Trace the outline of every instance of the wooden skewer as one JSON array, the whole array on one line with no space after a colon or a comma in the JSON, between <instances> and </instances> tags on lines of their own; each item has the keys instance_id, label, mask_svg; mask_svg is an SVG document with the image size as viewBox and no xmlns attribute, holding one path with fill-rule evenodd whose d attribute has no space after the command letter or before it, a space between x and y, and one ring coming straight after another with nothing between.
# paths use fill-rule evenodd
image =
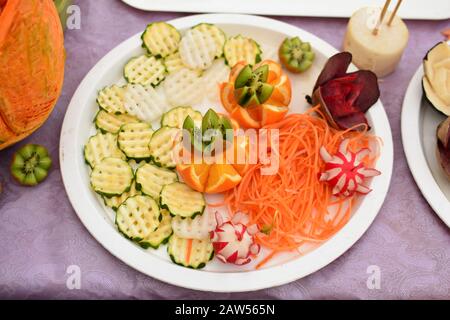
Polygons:
<instances>
[{"instance_id":1,"label":"wooden skewer","mask_svg":"<svg viewBox=\"0 0 450 320\"><path fill-rule=\"evenodd\" d=\"M393 21L393 19L394 19L399 8L402 2L402 0L399 0L393 12L392 13L388 22L387 25L390 26Z\"/></svg>"},{"instance_id":2,"label":"wooden skewer","mask_svg":"<svg viewBox=\"0 0 450 320\"><path fill-rule=\"evenodd\" d=\"M386 0L385 4L381 12L380 16L376 25L372 32L373 35L377 35L380 27L381 25L388 8L391 1L392 0Z\"/></svg>"}]
</instances>

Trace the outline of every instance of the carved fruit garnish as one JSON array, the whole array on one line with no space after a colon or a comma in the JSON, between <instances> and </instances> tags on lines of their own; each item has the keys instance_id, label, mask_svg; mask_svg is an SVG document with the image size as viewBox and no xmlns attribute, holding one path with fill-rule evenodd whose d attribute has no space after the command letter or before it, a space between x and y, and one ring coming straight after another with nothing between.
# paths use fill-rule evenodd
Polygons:
<instances>
[{"instance_id":1,"label":"carved fruit garnish","mask_svg":"<svg viewBox=\"0 0 450 320\"><path fill-rule=\"evenodd\" d=\"M253 257L259 253L261 247L255 241L254 235L259 231L257 225L247 226L245 222L246 215L237 212L231 220L224 222L223 218L220 213L216 213L217 226L215 230L210 233L211 240L215 251L216 257L223 262L239 265L243 265L249 263Z\"/></svg>"},{"instance_id":2,"label":"carved fruit garnish","mask_svg":"<svg viewBox=\"0 0 450 320\"><path fill-rule=\"evenodd\" d=\"M366 70L361 70L351 73L347 73L347 69L351 62L352 58L351 54L347 52L341 52L331 57L325 65L317 80L311 101L314 105L320 104L330 124L337 129L348 129L353 127L356 130L364 128L364 125L369 126L364 113L379 99L380 93L376 76L373 72Z\"/></svg>"},{"instance_id":3,"label":"carved fruit garnish","mask_svg":"<svg viewBox=\"0 0 450 320\"><path fill-rule=\"evenodd\" d=\"M340 144L338 152L333 156L322 146L320 150L320 154L325 163L325 170L320 174L319 181L325 181L333 187L332 194L338 196L342 196L346 197L351 196L356 193L365 194L369 193L371 189L362 184L366 178L377 176L381 174L380 171L373 168L367 168L362 161L365 157L369 155L370 150L366 148L361 150L356 153L348 150L349 139L345 139Z\"/></svg>"}]
</instances>

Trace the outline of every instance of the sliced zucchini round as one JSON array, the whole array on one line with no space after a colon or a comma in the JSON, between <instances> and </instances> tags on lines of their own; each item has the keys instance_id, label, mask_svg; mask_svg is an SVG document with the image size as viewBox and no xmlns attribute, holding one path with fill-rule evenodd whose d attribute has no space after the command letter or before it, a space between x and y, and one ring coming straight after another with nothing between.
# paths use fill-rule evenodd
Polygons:
<instances>
[{"instance_id":1,"label":"sliced zucchini round","mask_svg":"<svg viewBox=\"0 0 450 320\"><path fill-rule=\"evenodd\" d=\"M195 191L185 184L180 182L174 182L163 187L160 194L160 206L168 210L174 216L179 216L186 219L187 217L194 218L199 214L203 214L206 204L203 194L199 192Z\"/></svg>"},{"instance_id":2,"label":"sliced zucchini round","mask_svg":"<svg viewBox=\"0 0 450 320\"><path fill-rule=\"evenodd\" d=\"M179 265L190 268L197 269L203 268L213 258L214 254L214 249L212 244L209 239L200 240L179 238L178 236L172 235L168 243L167 251L169 255L173 262Z\"/></svg>"},{"instance_id":3,"label":"sliced zucchini round","mask_svg":"<svg viewBox=\"0 0 450 320\"><path fill-rule=\"evenodd\" d=\"M99 107L109 113L118 114L126 113L124 106L124 88L116 85L112 85L112 86L104 88L98 92L97 103Z\"/></svg>"},{"instance_id":4,"label":"sliced zucchini round","mask_svg":"<svg viewBox=\"0 0 450 320\"><path fill-rule=\"evenodd\" d=\"M154 56L146 55L141 55L133 58L128 61L124 68L124 77L128 83L135 84L140 84L144 86L151 85L155 87L162 81L164 80L166 73L166 68L161 59Z\"/></svg>"},{"instance_id":5,"label":"sliced zucchini round","mask_svg":"<svg viewBox=\"0 0 450 320\"><path fill-rule=\"evenodd\" d=\"M144 45L147 49L149 53L163 57L163 58L177 51L181 39L181 35L175 27L165 22L155 22L148 25L141 37Z\"/></svg>"},{"instance_id":6,"label":"sliced zucchini round","mask_svg":"<svg viewBox=\"0 0 450 320\"><path fill-rule=\"evenodd\" d=\"M150 152L152 161L157 165L162 167L169 168L175 168L176 166L175 160L173 154L176 144L180 142L182 137L178 128L164 126L154 132L149 144Z\"/></svg>"},{"instance_id":7,"label":"sliced zucchini round","mask_svg":"<svg viewBox=\"0 0 450 320\"><path fill-rule=\"evenodd\" d=\"M120 129L117 139L119 148L129 159L133 159L138 161L143 160L150 159L151 153L150 155L149 145L153 132L152 128L150 124L139 122L141 123L131 123L123 125Z\"/></svg>"},{"instance_id":8,"label":"sliced zucchini round","mask_svg":"<svg viewBox=\"0 0 450 320\"><path fill-rule=\"evenodd\" d=\"M154 249L158 249L161 244L166 244L173 233L171 225L172 218L169 212L165 209L161 209L162 219L157 229L146 236L143 240L139 242L139 245L145 249L150 247Z\"/></svg>"},{"instance_id":9,"label":"sliced zucchini round","mask_svg":"<svg viewBox=\"0 0 450 320\"><path fill-rule=\"evenodd\" d=\"M98 133L95 135L90 137L84 148L84 155L86 163L93 167L102 159L108 157L112 157L122 159L126 158L124 154L120 150L117 146L117 135L110 133Z\"/></svg>"},{"instance_id":10,"label":"sliced zucchini round","mask_svg":"<svg viewBox=\"0 0 450 320\"><path fill-rule=\"evenodd\" d=\"M185 66L181 59L179 52L176 52L164 58L164 64L168 73L170 74L174 73L179 70L185 67Z\"/></svg>"},{"instance_id":11,"label":"sliced zucchini round","mask_svg":"<svg viewBox=\"0 0 450 320\"><path fill-rule=\"evenodd\" d=\"M151 164L146 163L139 167L136 172L136 183L137 189L157 200L159 199L159 196L163 186L177 181L178 179L176 173L170 170L159 167Z\"/></svg>"},{"instance_id":12,"label":"sliced zucchini round","mask_svg":"<svg viewBox=\"0 0 450 320\"><path fill-rule=\"evenodd\" d=\"M202 31L200 32L205 33L211 36L214 40L217 46L217 50L214 57L218 58L222 56L223 54L223 48L226 41L226 36L225 32L215 25L214 24L204 23L200 23L192 28L192 29Z\"/></svg>"},{"instance_id":13,"label":"sliced zucchini round","mask_svg":"<svg viewBox=\"0 0 450 320\"><path fill-rule=\"evenodd\" d=\"M103 133L109 132L115 134L117 134L121 126L128 123L134 123L139 122L139 119L131 115L125 113L121 114L108 113L102 109L100 109L95 118L94 121L96 128L100 130Z\"/></svg>"},{"instance_id":14,"label":"sliced zucchini round","mask_svg":"<svg viewBox=\"0 0 450 320\"><path fill-rule=\"evenodd\" d=\"M116 211L121 204L130 197L141 194L141 192L136 189L135 182L133 182L129 191L125 192L118 196L114 196L109 198L107 197L103 197L103 198L105 205L111 208L115 211Z\"/></svg>"},{"instance_id":15,"label":"sliced zucchini round","mask_svg":"<svg viewBox=\"0 0 450 320\"><path fill-rule=\"evenodd\" d=\"M254 65L261 61L261 56L262 52L258 43L254 40L250 38L245 37L238 35L227 40L224 46L224 55L228 65L232 67L240 61L244 61L248 64Z\"/></svg>"},{"instance_id":16,"label":"sliced zucchini round","mask_svg":"<svg viewBox=\"0 0 450 320\"><path fill-rule=\"evenodd\" d=\"M163 115L161 119L161 126L167 126L182 129L185 120L189 115L193 119L195 124L200 128L202 120L202 115L199 111L195 110L191 107L175 107L170 110Z\"/></svg>"},{"instance_id":17,"label":"sliced zucchini round","mask_svg":"<svg viewBox=\"0 0 450 320\"><path fill-rule=\"evenodd\" d=\"M116 224L120 232L130 239L137 242L141 241L153 232L159 227L162 218L160 210L156 202L153 198L143 195L137 195L127 199L118 209L116 213Z\"/></svg>"},{"instance_id":18,"label":"sliced zucchini round","mask_svg":"<svg viewBox=\"0 0 450 320\"><path fill-rule=\"evenodd\" d=\"M121 159L108 157L110 158L105 158L96 164L91 173L90 178L91 185L95 192L106 197L118 196L130 190L133 180L133 170L127 162Z\"/></svg>"}]
</instances>

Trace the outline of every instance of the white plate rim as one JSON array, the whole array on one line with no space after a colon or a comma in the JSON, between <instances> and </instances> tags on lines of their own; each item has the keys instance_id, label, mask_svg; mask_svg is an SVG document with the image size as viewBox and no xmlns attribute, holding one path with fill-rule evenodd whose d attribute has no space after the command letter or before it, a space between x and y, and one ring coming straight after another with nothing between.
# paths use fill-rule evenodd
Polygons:
<instances>
[{"instance_id":1,"label":"white plate rim","mask_svg":"<svg viewBox=\"0 0 450 320\"><path fill-rule=\"evenodd\" d=\"M425 199L436 213L449 228L450 226L450 203L441 190L434 178L427 161L422 144L421 118L422 98L422 78L424 74L422 65L420 65L410 82L404 98L401 115L401 129L403 149L407 160L408 165L417 185L421 191Z\"/></svg>"},{"instance_id":2,"label":"white plate rim","mask_svg":"<svg viewBox=\"0 0 450 320\"><path fill-rule=\"evenodd\" d=\"M133 268L156 279L175 285L196 290L216 292L242 292L258 290L281 285L297 280L322 268L336 259L351 247L367 230L377 215L385 199L390 183L393 164L393 145L390 124L380 100L369 110L369 116L377 121L376 134L383 139L383 150L377 163L377 167L383 174L372 181L373 192L366 196L359 209L365 214L354 214L347 224L332 238L315 250L300 258L274 267L248 272L237 272L223 273L191 270L159 259L134 246L109 225L102 216L91 212L93 205L84 195L91 190L87 186L80 188L81 178L78 166L83 161L79 148L72 142L77 126L77 119L80 112L79 106L87 103L86 92L90 92L99 74L103 74L108 67L109 61L121 53L126 52L137 42L141 34L137 34L122 43L105 55L87 74L74 94L65 115L60 137L60 167L64 185L70 201L79 218L94 238L112 254ZM310 33L289 24L268 18L246 15L216 14L205 14L189 16L169 21L178 28L182 29L196 24L200 21L204 22L230 24L246 25L265 28L269 25L272 30L292 36L296 35L314 40L315 48L329 55L335 54L337 50L327 43Z\"/></svg>"},{"instance_id":3,"label":"white plate rim","mask_svg":"<svg viewBox=\"0 0 450 320\"><path fill-rule=\"evenodd\" d=\"M337 7L335 0L321 0L317 2L282 0L267 0L263 1L255 0L240 1L238 6L222 1L217 1L191 0L188 2L181 0L154 0L150 1L146 0L121 0L126 4L139 10L150 11L210 13L228 13L290 16L331 17L348 18L359 8L365 6L382 6L382 3L377 3L372 0L361 1L347 0L341 0ZM416 19L439 20L447 19L445 4L444 0L441 0L432 6L421 5L418 9L417 7L419 0L415 3L408 6L405 5L400 9L399 14L403 19Z\"/></svg>"}]
</instances>

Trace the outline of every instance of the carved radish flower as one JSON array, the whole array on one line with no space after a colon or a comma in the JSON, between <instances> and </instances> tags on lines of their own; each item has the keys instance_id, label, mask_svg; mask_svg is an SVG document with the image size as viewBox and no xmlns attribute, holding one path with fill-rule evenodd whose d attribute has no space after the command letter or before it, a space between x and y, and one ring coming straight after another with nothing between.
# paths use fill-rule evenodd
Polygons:
<instances>
[{"instance_id":1,"label":"carved radish flower","mask_svg":"<svg viewBox=\"0 0 450 320\"><path fill-rule=\"evenodd\" d=\"M356 193L367 194L372 190L363 184L365 178L376 176L382 174L377 170L372 168L368 168L361 162L370 152L370 150L366 148L355 153L348 150L349 139L345 139L340 144L338 152L334 155L330 155L326 149L322 146L320 150L320 154L325 163L325 171L320 175L319 180L321 181L325 181L333 187L332 194L338 196L343 196L347 197Z\"/></svg>"},{"instance_id":2,"label":"carved radish flower","mask_svg":"<svg viewBox=\"0 0 450 320\"><path fill-rule=\"evenodd\" d=\"M243 265L249 263L252 257L258 254L260 250L260 246L255 243L254 235L259 231L257 225L253 225L248 227L245 223L245 217L242 213L238 213L229 221L224 222L220 213L216 213L217 227L215 230L210 233L211 240L213 244L216 256L218 258L225 263L230 263L238 265Z\"/></svg>"}]
</instances>

